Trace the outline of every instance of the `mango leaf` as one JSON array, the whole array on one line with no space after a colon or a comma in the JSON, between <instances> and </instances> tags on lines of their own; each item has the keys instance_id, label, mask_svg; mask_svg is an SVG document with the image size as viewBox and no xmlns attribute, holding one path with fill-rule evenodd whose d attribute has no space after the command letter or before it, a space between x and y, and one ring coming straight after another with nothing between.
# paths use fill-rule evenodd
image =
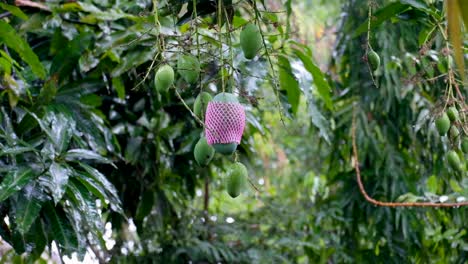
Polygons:
<instances>
[{"instance_id":1,"label":"mango leaf","mask_svg":"<svg viewBox=\"0 0 468 264\"><path fill-rule=\"evenodd\" d=\"M40 91L40 93L37 99L38 103L41 104L46 105L52 101L55 97L57 93L57 84L58 80L55 78L50 78L44 85Z\"/></svg>"},{"instance_id":2,"label":"mango leaf","mask_svg":"<svg viewBox=\"0 0 468 264\"><path fill-rule=\"evenodd\" d=\"M20 195L16 203L16 215L15 213L16 228L19 233L23 235L28 232L31 226L36 219L42 207L41 201L36 197L32 195ZM32 189L36 187L36 185L32 185Z\"/></svg>"},{"instance_id":3,"label":"mango leaf","mask_svg":"<svg viewBox=\"0 0 468 264\"><path fill-rule=\"evenodd\" d=\"M118 97L123 100L125 99L125 93L126 95L125 87L123 83L121 78L119 77L115 77L113 78L112 79L112 86L117 93Z\"/></svg>"},{"instance_id":4,"label":"mango leaf","mask_svg":"<svg viewBox=\"0 0 468 264\"><path fill-rule=\"evenodd\" d=\"M311 120L313 125L319 129L319 133L322 138L324 138L327 143L330 143L330 132L329 123L327 119L322 114L317 106L313 97L310 93L305 93L307 98L308 110L309 116L311 116Z\"/></svg>"},{"instance_id":5,"label":"mango leaf","mask_svg":"<svg viewBox=\"0 0 468 264\"><path fill-rule=\"evenodd\" d=\"M0 156L9 155L16 155L21 154L27 152L33 152L37 150L31 147L27 147L15 146L13 147L2 147L0 151Z\"/></svg>"},{"instance_id":6,"label":"mango leaf","mask_svg":"<svg viewBox=\"0 0 468 264\"><path fill-rule=\"evenodd\" d=\"M14 28L4 21L0 20L0 32L2 32L0 35L0 43L3 43L13 50L18 53L22 60L23 60L30 66L33 73L38 77L42 79L46 78L46 71L44 67L39 60L37 56L26 41L24 39L20 38Z\"/></svg>"},{"instance_id":7,"label":"mango leaf","mask_svg":"<svg viewBox=\"0 0 468 264\"><path fill-rule=\"evenodd\" d=\"M95 200L85 186L78 181L73 178L68 186L67 193L67 197L71 197L72 202L78 210L80 214L84 221L84 223L89 229L95 240L99 241L102 247L105 247L105 241L102 239L104 227L103 222L100 216L95 204Z\"/></svg>"},{"instance_id":8,"label":"mango leaf","mask_svg":"<svg viewBox=\"0 0 468 264\"><path fill-rule=\"evenodd\" d=\"M371 22L371 29L372 29L378 26L389 19L409 9L410 7L409 5L403 4L399 2L393 2L384 7L385 8L380 9L374 13ZM367 18L365 22L364 22L359 26L357 28L354 34L353 33L353 37L357 37L362 34L366 32L367 32L368 24L368 20Z\"/></svg>"},{"instance_id":9,"label":"mango leaf","mask_svg":"<svg viewBox=\"0 0 468 264\"><path fill-rule=\"evenodd\" d=\"M307 70L312 75L314 84L317 88L318 93L324 102L327 107L331 110L333 109L333 106L331 98L331 89L324 75L320 69L312 60L312 53L307 54L302 50L298 46L293 48L295 54L302 62L304 66Z\"/></svg>"},{"instance_id":10,"label":"mango leaf","mask_svg":"<svg viewBox=\"0 0 468 264\"><path fill-rule=\"evenodd\" d=\"M85 149L71 149L67 151L67 152L64 156L67 161L79 161L84 159L91 160L102 163L108 163L106 164L112 163L110 160L104 157L93 151Z\"/></svg>"},{"instance_id":11,"label":"mango leaf","mask_svg":"<svg viewBox=\"0 0 468 264\"><path fill-rule=\"evenodd\" d=\"M85 170L86 174L86 176L90 177L100 185L102 186L108 195L111 207L113 210L122 214L123 214L123 209L122 211L121 203L119 197L115 188L107 179L104 175L94 168L88 165L83 163L79 163L80 166Z\"/></svg>"},{"instance_id":12,"label":"mango leaf","mask_svg":"<svg viewBox=\"0 0 468 264\"><path fill-rule=\"evenodd\" d=\"M137 50L129 52L126 56L121 59L121 63L112 71L111 75L113 78L119 76L123 73L133 68L135 68L144 63L152 60L156 51L155 49L150 49L152 50Z\"/></svg>"},{"instance_id":13,"label":"mango leaf","mask_svg":"<svg viewBox=\"0 0 468 264\"><path fill-rule=\"evenodd\" d=\"M5 200L13 194L20 190L28 183L33 179L35 175L31 169L27 168L18 168L18 169L8 173L3 180L0 185L0 202Z\"/></svg>"},{"instance_id":14,"label":"mango leaf","mask_svg":"<svg viewBox=\"0 0 468 264\"><path fill-rule=\"evenodd\" d=\"M468 1L462 0L458 0L458 3L461 14L465 25L465 30L468 30Z\"/></svg>"},{"instance_id":15,"label":"mango leaf","mask_svg":"<svg viewBox=\"0 0 468 264\"><path fill-rule=\"evenodd\" d=\"M74 230L70 222L61 208L54 207L52 203L46 203L44 207L46 212L45 215L49 221L51 232L53 239L57 241L60 248L64 250L66 254L70 254L78 249L78 240L77 235Z\"/></svg>"},{"instance_id":16,"label":"mango leaf","mask_svg":"<svg viewBox=\"0 0 468 264\"><path fill-rule=\"evenodd\" d=\"M433 176L429 177L426 184L427 188L428 191L434 194L436 194L438 189L439 184L438 183L437 177L435 175L431 175Z\"/></svg>"},{"instance_id":17,"label":"mango leaf","mask_svg":"<svg viewBox=\"0 0 468 264\"><path fill-rule=\"evenodd\" d=\"M135 218L137 220L143 220L145 216L147 216L151 211L153 207L154 203L154 191L150 189L147 189L143 194L138 205Z\"/></svg>"},{"instance_id":18,"label":"mango leaf","mask_svg":"<svg viewBox=\"0 0 468 264\"><path fill-rule=\"evenodd\" d=\"M74 120L72 119L70 115L65 115L65 113L58 113L51 111L46 116L45 120L50 128L51 139L54 143L55 149L58 153L63 153L68 147L72 134L75 129L76 125Z\"/></svg>"},{"instance_id":19,"label":"mango leaf","mask_svg":"<svg viewBox=\"0 0 468 264\"><path fill-rule=\"evenodd\" d=\"M292 72L291 66L287 56L278 56L279 68L279 82L281 90L286 91L289 104L291 105L291 111L293 114L297 113L298 108L299 104L301 91L297 80Z\"/></svg>"},{"instance_id":20,"label":"mango leaf","mask_svg":"<svg viewBox=\"0 0 468 264\"><path fill-rule=\"evenodd\" d=\"M85 173L83 173L75 171L74 174L74 178L81 182L88 190L89 191L101 200L102 204L104 204L106 199L110 200L107 195L106 191L102 185L102 184L98 183L94 178Z\"/></svg>"},{"instance_id":21,"label":"mango leaf","mask_svg":"<svg viewBox=\"0 0 468 264\"><path fill-rule=\"evenodd\" d=\"M9 12L13 15L23 20L27 20L28 18L28 16L22 11L18 7L11 5L6 4L4 3L0 3L0 8L5 10Z\"/></svg>"},{"instance_id":22,"label":"mango leaf","mask_svg":"<svg viewBox=\"0 0 468 264\"><path fill-rule=\"evenodd\" d=\"M48 173L50 177L46 178L42 178L47 186L48 186L56 204L62 199L62 197L66 190L69 178L72 174L72 170L66 165L53 162L49 169Z\"/></svg>"}]
</instances>

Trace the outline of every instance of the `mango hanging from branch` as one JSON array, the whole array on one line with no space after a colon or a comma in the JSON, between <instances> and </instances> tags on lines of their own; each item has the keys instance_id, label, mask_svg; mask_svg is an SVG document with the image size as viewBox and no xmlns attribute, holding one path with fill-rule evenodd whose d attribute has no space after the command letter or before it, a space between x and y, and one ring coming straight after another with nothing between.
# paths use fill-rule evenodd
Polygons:
<instances>
[{"instance_id":1,"label":"mango hanging from branch","mask_svg":"<svg viewBox=\"0 0 468 264\"><path fill-rule=\"evenodd\" d=\"M240 42L245 58L249 59L253 59L261 48L263 44L262 37L259 28L254 24L249 23L245 26L240 35Z\"/></svg>"},{"instance_id":2,"label":"mango hanging from branch","mask_svg":"<svg viewBox=\"0 0 468 264\"><path fill-rule=\"evenodd\" d=\"M217 152L227 155L232 154L240 143L245 125L245 112L243 107L239 102L236 96L230 93L226 93L222 92L215 96L212 101L208 103L205 119L205 133L207 138L208 144L212 145Z\"/></svg>"}]
</instances>

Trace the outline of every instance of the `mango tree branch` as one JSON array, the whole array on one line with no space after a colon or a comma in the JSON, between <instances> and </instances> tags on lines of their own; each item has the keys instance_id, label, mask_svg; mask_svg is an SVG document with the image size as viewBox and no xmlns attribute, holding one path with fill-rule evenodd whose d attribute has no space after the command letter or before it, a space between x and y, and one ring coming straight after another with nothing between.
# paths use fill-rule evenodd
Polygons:
<instances>
[{"instance_id":1,"label":"mango tree branch","mask_svg":"<svg viewBox=\"0 0 468 264\"><path fill-rule=\"evenodd\" d=\"M385 202L377 200L369 196L363 184L361 177L359 165L357 145L356 142L356 107L353 111L352 130L352 136L353 156L354 162L353 160L353 165L356 173L356 177L359 189L362 195L364 196L365 200L377 206L386 207L455 207L468 206L468 202L452 203L445 203L423 202Z\"/></svg>"}]
</instances>

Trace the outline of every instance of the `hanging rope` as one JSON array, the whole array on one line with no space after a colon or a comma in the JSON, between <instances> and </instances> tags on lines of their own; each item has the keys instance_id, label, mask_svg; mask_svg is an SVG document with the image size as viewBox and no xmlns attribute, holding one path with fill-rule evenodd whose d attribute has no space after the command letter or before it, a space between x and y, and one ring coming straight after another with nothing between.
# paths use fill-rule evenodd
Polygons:
<instances>
[{"instance_id":1,"label":"hanging rope","mask_svg":"<svg viewBox=\"0 0 468 264\"><path fill-rule=\"evenodd\" d=\"M377 206L386 207L455 207L468 206L468 201L464 202L454 203L446 203L424 202L385 202L377 200L368 195L367 191L366 191L361 178L360 170L359 166L358 153L356 141L356 111L355 107L353 111L352 132L352 139L353 153L354 163L353 165L356 173L356 177L360 192L364 197L367 201Z\"/></svg>"}]
</instances>

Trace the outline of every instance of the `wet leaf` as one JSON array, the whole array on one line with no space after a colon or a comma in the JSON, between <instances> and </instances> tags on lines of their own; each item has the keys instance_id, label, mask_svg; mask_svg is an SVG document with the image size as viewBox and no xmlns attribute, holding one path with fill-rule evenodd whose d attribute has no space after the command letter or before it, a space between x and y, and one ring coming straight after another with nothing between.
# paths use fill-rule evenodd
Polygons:
<instances>
[{"instance_id":1,"label":"wet leaf","mask_svg":"<svg viewBox=\"0 0 468 264\"><path fill-rule=\"evenodd\" d=\"M5 200L13 194L19 191L34 178L35 175L31 169L27 168L18 168L17 170L10 172L5 176L0 185L0 202Z\"/></svg>"},{"instance_id":2,"label":"wet leaf","mask_svg":"<svg viewBox=\"0 0 468 264\"><path fill-rule=\"evenodd\" d=\"M53 197L56 205L61 199L67 187L68 181L72 173L72 171L68 166L53 162L49 169L50 178L46 180L46 182L51 192Z\"/></svg>"}]
</instances>

